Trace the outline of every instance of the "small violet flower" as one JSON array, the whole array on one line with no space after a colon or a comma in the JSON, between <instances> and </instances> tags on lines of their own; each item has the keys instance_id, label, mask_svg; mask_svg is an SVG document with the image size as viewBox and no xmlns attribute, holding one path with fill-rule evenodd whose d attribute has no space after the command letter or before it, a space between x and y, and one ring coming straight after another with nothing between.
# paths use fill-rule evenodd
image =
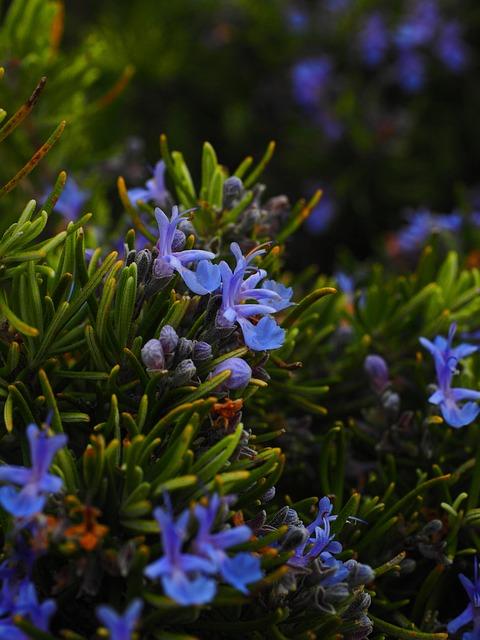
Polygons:
<instances>
[{"instance_id":1,"label":"small violet flower","mask_svg":"<svg viewBox=\"0 0 480 640\"><path fill-rule=\"evenodd\" d=\"M216 584L214 578L208 577L216 573L216 564L210 560L193 554L181 552L186 535L190 512L185 509L176 520L169 511L159 507L155 509L153 514L160 526L164 555L159 559L148 565L144 572L147 577L153 580L160 579L165 593L176 602L184 606L205 604L212 600L216 592Z\"/></svg>"},{"instance_id":2,"label":"small violet flower","mask_svg":"<svg viewBox=\"0 0 480 640\"><path fill-rule=\"evenodd\" d=\"M46 502L48 493L58 493L62 487L62 481L60 477L49 473L49 468L58 450L66 445L67 438L64 434L49 436L46 431L42 431L34 424L30 424L27 428L27 436L30 448L31 468L14 465L8 465L0 466L0 482L10 483L22 487L19 491L10 485L0 488L0 505L11 514L16 517L31 517L42 510Z\"/></svg>"},{"instance_id":3,"label":"small violet flower","mask_svg":"<svg viewBox=\"0 0 480 640\"><path fill-rule=\"evenodd\" d=\"M475 401L480 401L480 392L463 388L451 388L452 377L457 372L456 365L458 361L472 354L478 350L477 346L465 343L452 348L452 343L456 328L456 324L452 323L449 330L447 339L438 335L433 342L421 336L420 342L431 354L434 360L437 379L438 389L430 396L429 400L432 404L439 405L444 419L451 426L457 428L470 424L480 413L480 407ZM462 407L458 402L468 400Z\"/></svg>"},{"instance_id":4,"label":"small violet flower","mask_svg":"<svg viewBox=\"0 0 480 640\"><path fill-rule=\"evenodd\" d=\"M153 275L158 278L170 278L176 270L179 274L189 289L198 294L204 295L213 291L220 286L220 268L209 261L215 257L212 252L201 250L182 250L185 242L185 234L177 228L180 223L190 211L179 213L178 206L173 206L170 220L160 208L156 208L155 213L159 230L159 239L157 243L158 255L153 264ZM186 265L198 262L196 272L191 271Z\"/></svg>"},{"instance_id":5,"label":"small violet flower","mask_svg":"<svg viewBox=\"0 0 480 640\"><path fill-rule=\"evenodd\" d=\"M143 605L142 601L136 597L129 605L122 615L118 614L112 607L102 605L97 608L96 612L98 618L104 626L108 629L110 640L130 640L137 624Z\"/></svg>"},{"instance_id":6,"label":"small violet flower","mask_svg":"<svg viewBox=\"0 0 480 640\"><path fill-rule=\"evenodd\" d=\"M449 622L447 626L447 630L449 634L454 634L462 627L473 622L473 632L467 632L462 635L465 640L480 640L480 581L478 560L475 557L474 566L474 578L473 582L463 574L459 574L459 579L468 595L470 601L465 610L458 616Z\"/></svg>"},{"instance_id":7,"label":"small violet flower","mask_svg":"<svg viewBox=\"0 0 480 640\"><path fill-rule=\"evenodd\" d=\"M260 558L249 553L238 553L232 557L227 556L226 549L247 541L253 535L251 530L247 525L242 525L212 533L212 529L222 503L218 494L211 495L208 506L196 505L195 510L195 515L199 523L199 529L193 544L196 553L204 556L214 562L218 571L226 582L243 593L248 594L247 584L261 579L263 575L260 566Z\"/></svg>"},{"instance_id":8,"label":"small violet flower","mask_svg":"<svg viewBox=\"0 0 480 640\"><path fill-rule=\"evenodd\" d=\"M463 71L468 61L468 52L467 47L462 38L462 34L461 25L455 21L445 23L440 32L436 48L437 55L447 68L456 73Z\"/></svg>"},{"instance_id":9,"label":"small violet flower","mask_svg":"<svg viewBox=\"0 0 480 640\"><path fill-rule=\"evenodd\" d=\"M216 318L217 325L224 327L232 327L236 321L240 326L246 345L253 350L263 350L279 348L284 343L285 331L279 327L271 315L277 311L276 304L285 305L287 293L280 294L273 290L271 282L267 287L256 288L258 284L266 277L266 271L252 266L251 263L255 257L262 254L264 250L255 250L244 257L237 243L231 243L231 249L237 263L234 272L223 260L220 265L222 281L222 302ZM255 325L250 319L255 316L263 316Z\"/></svg>"},{"instance_id":10,"label":"small violet flower","mask_svg":"<svg viewBox=\"0 0 480 640\"><path fill-rule=\"evenodd\" d=\"M330 82L333 68L332 61L326 55L318 58L311 58L303 60L296 64L292 72L293 93L298 103L302 106L308 108L316 107L320 98L325 94Z\"/></svg>"},{"instance_id":11,"label":"small violet flower","mask_svg":"<svg viewBox=\"0 0 480 640\"><path fill-rule=\"evenodd\" d=\"M164 204L167 196L167 192L165 184L165 164L163 160L156 163L153 173L152 178L147 181L144 188L135 188L128 190L128 195L131 201L135 204L140 200L147 202L152 201L160 205Z\"/></svg>"},{"instance_id":12,"label":"small violet flower","mask_svg":"<svg viewBox=\"0 0 480 640\"><path fill-rule=\"evenodd\" d=\"M59 198L54 206L54 210L61 214L66 220L75 221L81 214L83 206L92 193L89 190L81 189L76 181L72 178L68 178Z\"/></svg>"},{"instance_id":13,"label":"small violet flower","mask_svg":"<svg viewBox=\"0 0 480 640\"><path fill-rule=\"evenodd\" d=\"M252 376L252 371L250 365L242 359L237 357L233 357L225 360L217 365L212 371L211 376L213 377L225 371L230 370L231 373L229 378L222 383L221 387L223 388L232 390L244 388L249 383Z\"/></svg>"}]
</instances>

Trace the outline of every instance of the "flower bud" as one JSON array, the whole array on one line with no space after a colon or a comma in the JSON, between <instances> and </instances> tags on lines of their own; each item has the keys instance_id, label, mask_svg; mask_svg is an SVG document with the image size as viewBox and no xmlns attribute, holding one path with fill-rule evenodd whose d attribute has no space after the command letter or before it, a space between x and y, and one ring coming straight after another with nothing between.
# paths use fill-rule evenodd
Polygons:
<instances>
[{"instance_id":1,"label":"flower bud","mask_svg":"<svg viewBox=\"0 0 480 640\"><path fill-rule=\"evenodd\" d=\"M150 269L152 261L152 257L151 252L147 249L143 249L136 254L135 258L135 262L137 265L138 282L143 282L146 278Z\"/></svg>"},{"instance_id":2,"label":"flower bud","mask_svg":"<svg viewBox=\"0 0 480 640\"><path fill-rule=\"evenodd\" d=\"M212 357L212 349L211 345L207 342L203 341L195 341L193 349L193 359L195 362L199 362L207 360Z\"/></svg>"},{"instance_id":3,"label":"flower bud","mask_svg":"<svg viewBox=\"0 0 480 640\"><path fill-rule=\"evenodd\" d=\"M282 542L281 547L282 551L290 551L295 549L304 543L305 543L309 536L308 530L304 526L298 527L294 526L294 527L289 528Z\"/></svg>"},{"instance_id":4,"label":"flower bud","mask_svg":"<svg viewBox=\"0 0 480 640\"><path fill-rule=\"evenodd\" d=\"M231 176L225 180L223 187L223 204L224 208L230 208L235 205L235 201L240 200L244 192L244 188L241 179L235 176Z\"/></svg>"},{"instance_id":5,"label":"flower bud","mask_svg":"<svg viewBox=\"0 0 480 640\"><path fill-rule=\"evenodd\" d=\"M193 352L193 341L183 337L179 339L177 346L176 355L177 361L181 361L187 359L191 357Z\"/></svg>"},{"instance_id":6,"label":"flower bud","mask_svg":"<svg viewBox=\"0 0 480 640\"><path fill-rule=\"evenodd\" d=\"M176 348L179 340L178 336L174 328L169 325L165 325L160 332L159 339L162 345L165 354L169 354L173 352Z\"/></svg>"},{"instance_id":7,"label":"flower bud","mask_svg":"<svg viewBox=\"0 0 480 640\"><path fill-rule=\"evenodd\" d=\"M370 355L365 358L364 365L364 369L370 379L370 381L375 392L382 393L389 383L389 373L387 364L381 356L377 355Z\"/></svg>"},{"instance_id":8,"label":"flower bud","mask_svg":"<svg viewBox=\"0 0 480 640\"><path fill-rule=\"evenodd\" d=\"M249 365L241 358L234 357L227 359L216 366L212 373L213 377L225 371L230 370L231 374L229 378L222 383L222 387L233 390L245 387L249 382L252 375L252 371Z\"/></svg>"},{"instance_id":9,"label":"flower bud","mask_svg":"<svg viewBox=\"0 0 480 640\"><path fill-rule=\"evenodd\" d=\"M348 569L350 573L348 580L351 586L356 586L361 585L368 584L374 580L375 576L374 570L368 565L360 563L353 559L349 559L344 564Z\"/></svg>"},{"instance_id":10,"label":"flower bud","mask_svg":"<svg viewBox=\"0 0 480 640\"><path fill-rule=\"evenodd\" d=\"M176 229L174 235L174 237L172 243L172 250L175 251L181 251L185 245L186 239L185 233L181 230L180 229Z\"/></svg>"},{"instance_id":11,"label":"flower bud","mask_svg":"<svg viewBox=\"0 0 480 640\"><path fill-rule=\"evenodd\" d=\"M148 371L157 371L165 369L165 362L164 353L161 342L156 339L151 339L142 347L141 354L142 360Z\"/></svg>"},{"instance_id":12,"label":"flower bud","mask_svg":"<svg viewBox=\"0 0 480 640\"><path fill-rule=\"evenodd\" d=\"M188 359L185 359L177 365L173 373L172 380L171 378L172 385L176 387L184 385L191 381L193 377L196 373L196 368L192 360Z\"/></svg>"}]
</instances>

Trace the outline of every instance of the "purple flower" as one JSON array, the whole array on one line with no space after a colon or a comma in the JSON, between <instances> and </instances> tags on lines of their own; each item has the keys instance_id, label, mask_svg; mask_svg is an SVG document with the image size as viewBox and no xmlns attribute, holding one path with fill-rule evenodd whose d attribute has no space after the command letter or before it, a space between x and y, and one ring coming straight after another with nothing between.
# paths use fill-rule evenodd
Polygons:
<instances>
[{"instance_id":1,"label":"purple flower","mask_svg":"<svg viewBox=\"0 0 480 640\"><path fill-rule=\"evenodd\" d=\"M408 214L409 224L398 232L396 236L397 245L401 252L409 252L417 249L423 245L423 244L433 232L449 232L454 233L460 230L463 223L463 219L461 215L455 212L448 214L433 214L429 211L425 209L421 209Z\"/></svg>"},{"instance_id":2,"label":"purple flower","mask_svg":"<svg viewBox=\"0 0 480 640\"><path fill-rule=\"evenodd\" d=\"M153 173L152 178L146 181L145 188L135 188L128 190L128 195L131 201L136 204L138 200L142 200L146 202L152 201L160 205L164 204L168 193L165 186L165 164L163 160L156 163Z\"/></svg>"},{"instance_id":3,"label":"purple flower","mask_svg":"<svg viewBox=\"0 0 480 640\"><path fill-rule=\"evenodd\" d=\"M447 339L437 335L433 342L421 337L420 342L433 356L436 372L438 388L428 399L432 404L439 405L444 419L451 426L457 428L470 424L480 413L480 407L473 401L480 400L480 392L468 389L451 387L453 375L457 372L456 365L458 361L472 354L478 350L477 346L465 343L452 348L452 343L456 328L456 323L451 323ZM458 402L468 400L463 406L459 406Z\"/></svg>"},{"instance_id":4,"label":"purple flower","mask_svg":"<svg viewBox=\"0 0 480 640\"><path fill-rule=\"evenodd\" d=\"M240 326L246 345L253 350L263 350L279 348L284 343L285 331L281 329L270 315L278 311L271 303L279 302L282 298L277 292L267 288L257 288L258 284L266 277L266 271L252 266L251 263L255 257L265 252L261 249L253 251L244 257L237 243L231 243L231 249L237 263L233 272L226 262L222 261L220 267L222 282L222 302L216 320L218 325L224 327L232 327L236 321ZM254 325L250 319L255 316L264 316Z\"/></svg>"},{"instance_id":5,"label":"purple flower","mask_svg":"<svg viewBox=\"0 0 480 640\"><path fill-rule=\"evenodd\" d=\"M83 206L90 196L90 191L81 189L73 178L68 178L61 194L54 207L54 210L61 214L65 218L70 221L75 220L80 216Z\"/></svg>"},{"instance_id":6,"label":"purple flower","mask_svg":"<svg viewBox=\"0 0 480 640\"><path fill-rule=\"evenodd\" d=\"M378 355L374 354L366 357L364 363L364 369L369 377L373 387L376 392L381 394L385 390L389 383L389 375L388 366L384 359Z\"/></svg>"},{"instance_id":7,"label":"purple flower","mask_svg":"<svg viewBox=\"0 0 480 640\"><path fill-rule=\"evenodd\" d=\"M61 478L48 472L57 451L66 445L67 437L63 435L48 436L47 431L42 431L34 424L30 424L27 428L27 436L30 448L31 468L13 465L0 466L0 481L14 484L22 487L19 491L10 485L0 488L0 505L11 514L16 517L30 517L41 511L45 505L48 493L58 493L62 487L62 482Z\"/></svg>"},{"instance_id":8,"label":"purple flower","mask_svg":"<svg viewBox=\"0 0 480 640\"><path fill-rule=\"evenodd\" d=\"M136 597L129 605L122 615L119 614L112 608L108 606L99 606L96 611L98 618L104 626L108 629L110 640L130 640L137 624L143 605L142 601Z\"/></svg>"},{"instance_id":9,"label":"purple flower","mask_svg":"<svg viewBox=\"0 0 480 640\"><path fill-rule=\"evenodd\" d=\"M230 370L232 375L220 386L223 388L233 390L243 388L248 384L252 376L252 371L250 366L242 359L237 357L233 357L225 360L217 365L213 370L211 374L213 377L225 371Z\"/></svg>"},{"instance_id":10,"label":"purple flower","mask_svg":"<svg viewBox=\"0 0 480 640\"><path fill-rule=\"evenodd\" d=\"M170 512L158 507L153 513L160 526L164 556L150 564L144 570L145 575L151 579L160 579L165 593L176 602L184 606L207 604L214 598L216 591L216 582L210 576L216 573L216 566L214 562L202 557L188 553L183 553L182 548L186 535L190 514L188 510L183 511L175 521Z\"/></svg>"},{"instance_id":11,"label":"purple flower","mask_svg":"<svg viewBox=\"0 0 480 640\"><path fill-rule=\"evenodd\" d=\"M374 12L367 17L359 34L359 45L360 53L365 64L372 67L379 65L384 60L389 43L389 34L383 16L378 12Z\"/></svg>"},{"instance_id":12,"label":"purple flower","mask_svg":"<svg viewBox=\"0 0 480 640\"><path fill-rule=\"evenodd\" d=\"M251 530L246 524L212 533L215 521L222 501L217 494L213 494L207 506L195 505L195 515L199 524L199 529L193 544L195 552L207 558L216 564L217 570L225 581L243 593L248 594L247 584L255 582L262 578L259 558L249 553L239 553L232 557L227 556L226 549L245 542L253 535Z\"/></svg>"},{"instance_id":13,"label":"purple flower","mask_svg":"<svg viewBox=\"0 0 480 640\"><path fill-rule=\"evenodd\" d=\"M436 49L437 55L447 68L456 73L461 72L466 66L468 59L468 52L464 40L463 42L461 25L456 20L443 25L439 34Z\"/></svg>"},{"instance_id":14,"label":"purple flower","mask_svg":"<svg viewBox=\"0 0 480 640\"><path fill-rule=\"evenodd\" d=\"M474 578L473 582L463 574L459 574L459 579L467 594L470 601L465 610L458 616L449 622L447 626L447 630L449 634L454 634L462 627L473 622L473 632L463 634L463 639L474 640L480 640L480 582L478 561L475 557L474 566Z\"/></svg>"},{"instance_id":15,"label":"purple flower","mask_svg":"<svg viewBox=\"0 0 480 640\"><path fill-rule=\"evenodd\" d=\"M159 239L157 243L158 255L153 264L153 275L158 278L170 278L176 270L190 290L198 294L204 295L218 288L220 284L220 273L217 265L213 265L210 261L216 256L209 251L199 250L181 250L185 242L185 234L176 228L191 210L179 213L178 206L173 206L170 220L160 208L154 209L159 229ZM186 264L198 263L196 272L191 271Z\"/></svg>"},{"instance_id":16,"label":"purple flower","mask_svg":"<svg viewBox=\"0 0 480 640\"><path fill-rule=\"evenodd\" d=\"M303 60L295 65L292 72L293 93L298 103L304 107L316 107L319 99L324 94L330 82L332 71L332 62L326 55L318 58L312 58Z\"/></svg>"},{"instance_id":17,"label":"purple flower","mask_svg":"<svg viewBox=\"0 0 480 640\"><path fill-rule=\"evenodd\" d=\"M417 53L407 50L400 53L397 61L396 70L398 82L403 89L409 93L415 93L422 89L425 79L425 62L423 56Z\"/></svg>"}]
</instances>

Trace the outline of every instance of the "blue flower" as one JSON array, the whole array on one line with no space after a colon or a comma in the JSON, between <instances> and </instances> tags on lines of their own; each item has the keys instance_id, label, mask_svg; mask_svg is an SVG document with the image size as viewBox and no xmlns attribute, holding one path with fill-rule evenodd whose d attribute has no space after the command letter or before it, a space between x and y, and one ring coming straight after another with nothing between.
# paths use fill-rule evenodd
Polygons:
<instances>
[{"instance_id":1,"label":"blue flower","mask_svg":"<svg viewBox=\"0 0 480 640\"><path fill-rule=\"evenodd\" d=\"M445 23L440 32L436 48L437 55L447 68L456 73L461 72L466 66L468 59L468 53L467 48L462 38L462 34L461 25L455 21Z\"/></svg>"},{"instance_id":2,"label":"blue flower","mask_svg":"<svg viewBox=\"0 0 480 640\"><path fill-rule=\"evenodd\" d=\"M463 574L459 574L459 579L467 594L470 601L465 610L458 616L447 624L447 629L449 634L454 634L462 627L472 622L473 624L473 632L463 633L463 638L470 640L480 640L480 582L478 561L475 557L474 566L474 580L473 582Z\"/></svg>"},{"instance_id":3,"label":"blue flower","mask_svg":"<svg viewBox=\"0 0 480 640\"><path fill-rule=\"evenodd\" d=\"M389 383L389 372L387 363L380 355L373 354L366 357L364 361L364 369L369 377L374 390L378 393L383 393Z\"/></svg>"},{"instance_id":4,"label":"blue flower","mask_svg":"<svg viewBox=\"0 0 480 640\"><path fill-rule=\"evenodd\" d=\"M13 618L18 615L28 620L39 630L48 632L51 618L57 609L54 601L50 599L40 603L37 594L34 584L27 579L16 580L12 575L4 576L0 596L0 636L14 640L27 640L27 636L14 625Z\"/></svg>"},{"instance_id":5,"label":"blue flower","mask_svg":"<svg viewBox=\"0 0 480 640\"><path fill-rule=\"evenodd\" d=\"M41 511L45 505L48 493L58 493L62 487L62 481L60 477L49 473L49 469L57 451L66 445L67 438L64 434L49 436L46 431L42 431L34 424L30 424L27 429L27 436L30 448L31 468L13 465L0 466L0 482L6 482L22 487L19 491L10 485L0 488L0 505L11 514L16 517L30 517Z\"/></svg>"},{"instance_id":6,"label":"blue flower","mask_svg":"<svg viewBox=\"0 0 480 640\"><path fill-rule=\"evenodd\" d=\"M369 66L373 67L378 65L384 60L389 43L389 34L383 16L378 12L374 12L367 17L359 34L359 46L361 55L364 62Z\"/></svg>"},{"instance_id":7,"label":"blue flower","mask_svg":"<svg viewBox=\"0 0 480 640\"><path fill-rule=\"evenodd\" d=\"M335 217L337 212L336 204L334 199L328 195L324 193L318 204L314 208L306 221L306 226L311 233L317 235L326 231Z\"/></svg>"},{"instance_id":8,"label":"blue flower","mask_svg":"<svg viewBox=\"0 0 480 640\"><path fill-rule=\"evenodd\" d=\"M248 594L247 584L255 582L262 578L259 558L249 553L239 553L232 557L227 556L226 549L245 542L253 535L251 530L246 524L212 533L212 529L222 502L218 494L211 495L208 506L196 505L195 514L199 524L199 529L193 544L195 551L215 563L217 569L225 581L243 593Z\"/></svg>"},{"instance_id":9,"label":"blue flower","mask_svg":"<svg viewBox=\"0 0 480 640\"><path fill-rule=\"evenodd\" d=\"M96 611L98 618L104 626L108 629L110 640L130 640L137 624L143 605L141 600L138 598L132 601L121 616L112 608L108 606L99 606Z\"/></svg>"},{"instance_id":10,"label":"blue flower","mask_svg":"<svg viewBox=\"0 0 480 640\"><path fill-rule=\"evenodd\" d=\"M159 239L157 243L158 255L153 264L153 275L158 278L170 278L176 270L190 290L198 294L204 295L218 288L220 284L220 272L217 265L213 265L210 261L216 256L209 251L199 250L182 250L185 242L185 236L182 231L177 228L180 223L190 211L179 213L178 206L173 206L170 220L160 208L155 208L155 216L157 220L159 231ZM186 264L198 263L196 272L191 271Z\"/></svg>"},{"instance_id":11,"label":"blue flower","mask_svg":"<svg viewBox=\"0 0 480 640\"><path fill-rule=\"evenodd\" d=\"M324 516L322 526L315 526L313 532L313 536L306 537L302 543L295 549L295 555L288 560L288 564L297 568L306 567L312 561L319 558L323 561L329 560L332 556L341 552L342 546L339 542L334 540L334 535L330 533L330 521L332 518L328 516ZM311 534L313 523L306 528Z\"/></svg>"},{"instance_id":12,"label":"blue flower","mask_svg":"<svg viewBox=\"0 0 480 640\"><path fill-rule=\"evenodd\" d=\"M298 103L304 107L316 107L319 99L324 95L331 79L332 71L332 62L326 55L318 58L312 58L303 60L295 65L292 72L293 93Z\"/></svg>"},{"instance_id":13,"label":"blue flower","mask_svg":"<svg viewBox=\"0 0 480 640\"><path fill-rule=\"evenodd\" d=\"M258 284L267 276L266 271L254 267L250 264L255 257L265 252L261 249L254 251L244 257L237 243L231 243L231 249L237 263L233 272L226 262L222 261L220 267L222 282L222 303L217 315L217 325L224 327L232 327L236 321L240 326L246 345L253 350L263 350L279 348L284 343L285 331L281 329L270 315L277 311L274 305L281 301L285 302L285 298L271 288L257 288ZM255 325L250 319L255 316L263 316Z\"/></svg>"},{"instance_id":14,"label":"blue flower","mask_svg":"<svg viewBox=\"0 0 480 640\"><path fill-rule=\"evenodd\" d=\"M457 428L470 424L480 413L480 407L473 401L480 400L480 392L468 389L451 387L452 378L457 371L456 366L457 362L478 350L477 346L465 343L452 348L452 343L456 328L456 323L451 323L447 339L437 335L433 343L422 336L419 341L433 356L436 372L438 388L428 399L432 404L439 405L444 419L451 426ZM458 402L468 400L463 406L459 406Z\"/></svg>"},{"instance_id":15,"label":"blue flower","mask_svg":"<svg viewBox=\"0 0 480 640\"><path fill-rule=\"evenodd\" d=\"M81 189L78 184L74 179L69 177L67 180L59 198L54 206L54 210L61 214L65 219L72 221L76 220L81 214L83 206L90 196L90 191Z\"/></svg>"},{"instance_id":16,"label":"blue flower","mask_svg":"<svg viewBox=\"0 0 480 640\"><path fill-rule=\"evenodd\" d=\"M128 195L131 201L135 204L138 200L142 200L146 202L152 201L160 205L164 203L168 193L165 186L165 164L163 160L156 163L153 173L152 178L147 181L144 188L135 188L128 190Z\"/></svg>"},{"instance_id":17,"label":"blue flower","mask_svg":"<svg viewBox=\"0 0 480 640\"><path fill-rule=\"evenodd\" d=\"M153 513L160 526L164 556L150 564L144 570L145 575L151 579L160 579L165 593L176 602L184 606L207 604L214 598L216 591L216 581L209 576L216 573L216 564L210 560L188 553L183 553L182 548L186 535L190 514L188 510L183 511L176 521L170 512L162 508L156 508Z\"/></svg>"},{"instance_id":18,"label":"blue flower","mask_svg":"<svg viewBox=\"0 0 480 640\"><path fill-rule=\"evenodd\" d=\"M440 17L436 0L418 0L414 4L412 9L406 19L400 24L395 35L395 42L400 48L409 49L427 44L432 40L438 27Z\"/></svg>"},{"instance_id":19,"label":"blue flower","mask_svg":"<svg viewBox=\"0 0 480 640\"><path fill-rule=\"evenodd\" d=\"M425 81L425 61L422 55L408 50L406 50L400 53L396 66L397 78L400 85L404 90L410 93L415 93L422 89Z\"/></svg>"},{"instance_id":20,"label":"blue flower","mask_svg":"<svg viewBox=\"0 0 480 640\"><path fill-rule=\"evenodd\" d=\"M252 371L250 366L242 358L233 357L225 360L217 365L213 370L211 374L213 377L225 371L230 370L231 374L229 378L222 383L221 387L224 388L233 390L243 388L248 384L252 376Z\"/></svg>"},{"instance_id":21,"label":"blue flower","mask_svg":"<svg viewBox=\"0 0 480 640\"><path fill-rule=\"evenodd\" d=\"M283 310L293 305L291 301L293 294L293 289L273 280L265 280L262 284L262 288L271 291L276 295L266 302L277 311Z\"/></svg>"}]
</instances>

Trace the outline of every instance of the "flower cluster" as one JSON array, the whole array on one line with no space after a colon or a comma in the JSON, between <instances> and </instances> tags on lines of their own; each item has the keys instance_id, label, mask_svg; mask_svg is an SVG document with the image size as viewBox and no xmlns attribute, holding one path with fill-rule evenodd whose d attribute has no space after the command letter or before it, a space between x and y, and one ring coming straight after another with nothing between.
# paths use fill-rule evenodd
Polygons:
<instances>
[{"instance_id":1,"label":"flower cluster","mask_svg":"<svg viewBox=\"0 0 480 640\"><path fill-rule=\"evenodd\" d=\"M206 505L197 504L194 509L197 531L190 541L188 552L183 550L188 534L189 524L193 516L189 510L184 510L176 519L173 514L170 503L167 509L158 507L153 513L160 526L164 555L146 567L144 575L153 580L160 579L165 593L178 603L186 606L204 604L212 601L217 591L217 576L243 593L248 593L248 585L261 579L263 575L260 566L260 559L251 553L241 552L231 556L226 553L230 548L247 541L252 535L251 529L244 525L213 531L219 526L215 524L230 500L213 494Z\"/></svg>"}]
</instances>

